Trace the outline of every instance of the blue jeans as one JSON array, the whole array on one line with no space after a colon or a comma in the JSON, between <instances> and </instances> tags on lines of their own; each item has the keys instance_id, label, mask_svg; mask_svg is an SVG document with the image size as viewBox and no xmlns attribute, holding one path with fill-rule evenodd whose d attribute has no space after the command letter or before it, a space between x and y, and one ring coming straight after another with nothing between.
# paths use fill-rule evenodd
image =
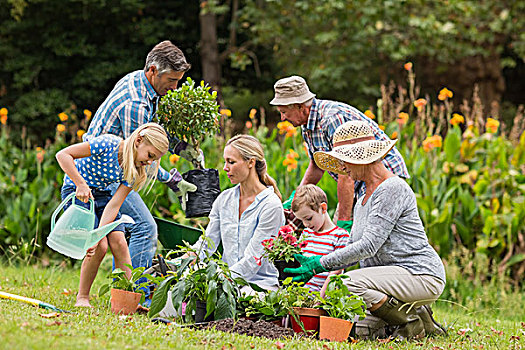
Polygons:
<instances>
[{"instance_id":1,"label":"blue jeans","mask_svg":"<svg viewBox=\"0 0 525 350\"><path fill-rule=\"evenodd\" d=\"M157 226L153 217L139 194L135 191L131 191L124 201L120 209L120 213L130 216L135 222L134 224L125 224L131 234L129 245L129 250L133 267L143 267L147 268L151 267L153 258L155 254L157 245ZM107 188L113 195L119 186L118 182L108 186Z\"/></svg>"}]
</instances>

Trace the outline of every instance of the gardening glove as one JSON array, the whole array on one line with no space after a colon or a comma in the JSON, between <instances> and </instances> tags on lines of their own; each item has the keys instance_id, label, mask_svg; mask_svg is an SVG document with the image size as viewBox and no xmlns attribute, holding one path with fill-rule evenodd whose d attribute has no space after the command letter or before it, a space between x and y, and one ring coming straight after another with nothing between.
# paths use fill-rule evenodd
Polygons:
<instances>
[{"instance_id":1,"label":"gardening glove","mask_svg":"<svg viewBox=\"0 0 525 350\"><path fill-rule=\"evenodd\" d=\"M353 223L353 220L343 221L345 220L338 220L337 222L337 226L344 229L349 232L350 234Z\"/></svg>"},{"instance_id":2,"label":"gardening glove","mask_svg":"<svg viewBox=\"0 0 525 350\"><path fill-rule=\"evenodd\" d=\"M179 199L181 203L181 206L184 211L186 210L187 194L189 192L194 192L197 190L197 186L183 179L178 183L179 194L180 192Z\"/></svg>"},{"instance_id":3,"label":"gardening glove","mask_svg":"<svg viewBox=\"0 0 525 350\"><path fill-rule=\"evenodd\" d=\"M283 208L286 209L291 209L292 202L294 198L295 194L296 191L294 190L291 194L289 198L283 203Z\"/></svg>"},{"instance_id":4,"label":"gardening glove","mask_svg":"<svg viewBox=\"0 0 525 350\"><path fill-rule=\"evenodd\" d=\"M203 151L198 148L196 148L191 145L187 143L186 143L185 147L184 147L180 150L179 155L189 161L192 162L195 167L198 168L204 169L205 167L205 161Z\"/></svg>"},{"instance_id":5,"label":"gardening glove","mask_svg":"<svg viewBox=\"0 0 525 350\"><path fill-rule=\"evenodd\" d=\"M313 276L322 272L329 271L321 265L320 260L322 256L318 255L307 257L301 254L294 254L294 258L302 265L298 268L285 268L284 271L286 273L296 274L291 281L296 282L306 282L310 280Z\"/></svg>"},{"instance_id":6,"label":"gardening glove","mask_svg":"<svg viewBox=\"0 0 525 350\"><path fill-rule=\"evenodd\" d=\"M170 176L168 180L164 182L169 188L175 192L179 192L179 188L178 185L181 180L182 182L182 175L180 174L176 168L172 168L169 172Z\"/></svg>"}]
</instances>

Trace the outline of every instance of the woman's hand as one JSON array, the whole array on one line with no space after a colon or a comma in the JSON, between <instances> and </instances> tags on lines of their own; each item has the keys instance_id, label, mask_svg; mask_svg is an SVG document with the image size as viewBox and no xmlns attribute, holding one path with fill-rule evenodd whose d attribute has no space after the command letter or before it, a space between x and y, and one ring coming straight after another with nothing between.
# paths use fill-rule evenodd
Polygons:
<instances>
[{"instance_id":1,"label":"woman's hand","mask_svg":"<svg viewBox=\"0 0 525 350\"><path fill-rule=\"evenodd\" d=\"M93 196L91 192L91 190L88 185L84 183L84 184L79 185L76 189L76 197L80 200L85 203L87 203L90 198L93 198Z\"/></svg>"}]
</instances>

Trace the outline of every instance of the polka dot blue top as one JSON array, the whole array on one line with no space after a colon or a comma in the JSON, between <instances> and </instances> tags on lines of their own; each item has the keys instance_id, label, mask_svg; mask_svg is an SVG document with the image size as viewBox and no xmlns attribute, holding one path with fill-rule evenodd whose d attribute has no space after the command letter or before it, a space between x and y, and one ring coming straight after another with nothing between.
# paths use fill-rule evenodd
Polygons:
<instances>
[{"instance_id":1,"label":"polka dot blue top","mask_svg":"<svg viewBox=\"0 0 525 350\"><path fill-rule=\"evenodd\" d=\"M119 145L122 140L120 137L110 134L105 134L100 136L93 138L88 141L91 152L91 156L74 160L77 169L88 185L89 187L102 189L115 182L121 183L128 187L133 187L123 180L122 169L118 162L118 155ZM67 173L64 178L64 187L68 186L77 187Z\"/></svg>"}]
</instances>

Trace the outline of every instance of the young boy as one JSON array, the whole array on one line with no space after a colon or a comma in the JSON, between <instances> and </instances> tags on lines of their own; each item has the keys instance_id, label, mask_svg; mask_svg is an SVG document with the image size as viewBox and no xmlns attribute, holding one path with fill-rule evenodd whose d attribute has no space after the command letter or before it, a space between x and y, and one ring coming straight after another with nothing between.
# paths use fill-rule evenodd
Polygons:
<instances>
[{"instance_id":1,"label":"young boy","mask_svg":"<svg viewBox=\"0 0 525 350\"><path fill-rule=\"evenodd\" d=\"M297 188L292 204L292 210L295 216L303 222L305 228L302 234L307 244L302 250L303 255L307 256L318 255L325 255L330 253L337 249L345 247L349 241L349 233L343 229L334 225L327 212L327 197L324 191L316 185L308 184ZM336 270L338 271L324 272L313 276L305 285L313 291L320 291L323 298L329 282L329 274L340 274L344 270Z\"/></svg>"}]
</instances>

